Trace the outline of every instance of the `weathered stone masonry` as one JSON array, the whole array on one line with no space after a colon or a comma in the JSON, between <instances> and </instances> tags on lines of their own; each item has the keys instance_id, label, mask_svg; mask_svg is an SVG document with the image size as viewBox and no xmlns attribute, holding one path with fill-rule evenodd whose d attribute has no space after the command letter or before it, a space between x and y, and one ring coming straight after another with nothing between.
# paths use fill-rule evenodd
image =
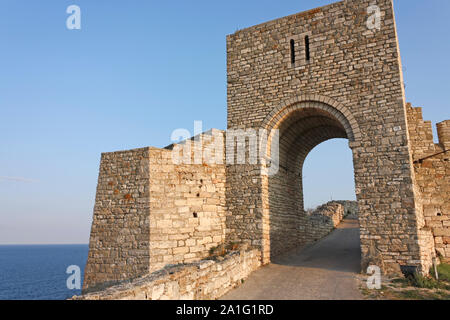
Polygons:
<instances>
[{"instance_id":1,"label":"weathered stone masonry","mask_svg":"<svg viewBox=\"0 0 450 320\"><path fill-rule=\"evenodd\" d=\"M254 271L260 266L260 252L254 249L249 251L233 252L224 257L222 261L204 260L189 264L177 266L171 266L145 276L110 287L103 291L91 293L74 299L87 300L205 300L211 300L219 298L233 288L239 285Z\"/></svg>"},{"instance_id":2,"label":"weathered stone masonry","mask_svg":"<svg viewBox=\"0 0 450 320\"><path fill-rule=\"evenodd\" d=\"M225 168L223 164L174 164L172 157L172 145L169 149L147 148L120 152L106 153L102 155L90 242L90 247L84 282L84 289L93 289L97 286L137 277L160 269L169 264L189 263L200 260L209 255L209 249L224 242L225 238ZM208 150L211 145L209 138L213 135L223 136L223 132L214 129L211 133L202 135L204 138L202 151ZM193 140L184 143L191 145L192 162L195 151Z\"/></svg>"},{"instance_id":3,"label":"weathered stone masonry","mask_svg":"<svg viewBox=\"0 0 450 320\"><path fill-rule=\"evenodd\" d=\"M85 270L84 287L88 288L96 284L105 284L132 277L139 274L143 274L149 271L150 255L149 233L150 229L149 221L150 205L149 182L148 184L150 149L148 148L134 150L102 154L90 241L88 261Z\"/></svg>"},{"instance_id":4,"label":"weathered stone masonry","mask_svg":"<svg viewBox=\"0 0 450 320\"><path fill-rule=\"evenodd\" d=\"M193 146L189 155L195 164L175 164L172 159L174 145L165 149L149 148L102 154L88 260L85 274L84 289L90 289L123 280L139 277L173 264L191 263L209 256L209 249L225 242L247 243L259 250L261 263L269 263L272 257L315 240L324 234L317 225L309 222L303 203L302 171L304 162L311 149L328 139L347 138L352 149L361 240L362 265L378 264L389 272L399 271L399 265L414 265L424 274L429 270L436 249L444 258L450 256L449 215L449 169L448 150L450 141L449 120L438 124L440 144L434 144L430 124L422 121L421 111L406 105L392 0L376 0L382 12L380 29L369 30L366 23L368 17L367 8L374 0L346 0L320 8L279 19L239 31L227 37L228 129L279 129L279 160L272 159L269 146L265 161L255 164L226 164L222 161L209 163L195 160L195 147L208 152L208 138L213 134L224 135L218 130L197 137L206 141L201 147ZM266 170L276 162L279 167L277 175L268 176ZM306 35L311 51L306 55ZM225 159L224 153L215 158ZM292 62L292 49L296 54ZM183 145L194 143L190 140Z\"/></svg>"},{"instance_id":5,"label":"weathered stone masonry","mask_svg":"<svg viewBox=\"0 0 450 320\"><path fill-rule=\"evenodd\" d=\"M331 201L317 208L313 211L307 214L307 220L306 218L305 228L309 231L308 236L309 237L301 240L302 243L314 242L321 239L327 235L332 231L340 224L346 213L345 209L345 205L335 202Z\"/></svg>"},{"instance_id":6,"label":"weathered stone masonry","mask_svg":"<svg viewBox=\"0 0 450 320\"><path fill-rule=\"evenodd\" d=\"M301 163L307 153L316 145L330 138L348 138L353 152L356 188L360 212L361 244L364 265L370 263L370 247L379 253L387 270L398 270L398 265L416 265L427 271L431 262L430 253L421 250L420 243L430 234L424 234L422 211L413 186L413 166L409 146L400 58L392 4L390 0L376 1L382 12L381 30L369 30L366 24L368 7L373 1L361 1L344 1L242 30L228 37L228 127L280 129L280 161L287 160L280 174L286 176L268 178L261 174L261 166L227 167L227 193L229 238L245 240L262 248L263 262L269 262L271 253L287 250L289 246L295 246L306 231L301 228L303 214L301 187ZM311 54L309 62L305 58L304 45L297 48L298 63L292 65L290 59L290 39L303 39L305 35L309 36ZM297 196L289 204L283 198L288 194ZM239 191L243 189L244 183L245 197ZM253 225L251 229L243 227Z\"/></svg>"},{"instance_id":7,"label":"weathered stone masonry","mask_svg":"<svg viewBox=\"0 0 450 320\"><path fill-rule=\"evenodd\" d=\"M430 121L423 121L421 108L412 108L409 103L407 107L408 115L408 123L413 155L416 183L419 190L424 211L425 226L433 232L436 251L446 260L450 259L450 147L450 121L448 120L437 124L439 143L434 143L433 138L432 126Z\"/></svg>"}]
</instances>

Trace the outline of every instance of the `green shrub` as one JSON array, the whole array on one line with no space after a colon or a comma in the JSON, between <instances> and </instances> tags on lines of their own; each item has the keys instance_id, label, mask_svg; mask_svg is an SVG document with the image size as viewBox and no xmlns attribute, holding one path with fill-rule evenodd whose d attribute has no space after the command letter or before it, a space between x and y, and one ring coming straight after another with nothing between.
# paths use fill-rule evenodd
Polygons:
<instances>
[{"instance_id":1,"label":"green shrub","mask_svg":"<svg viewBox=\"0 0 450 320\"><path fill-rule=\"evenodd\" d=\"M407 278L407 280L411 286L419 288L434 289L441 289L450 290L450 283L448 283L448 274L444 273L448 271L448 265L438 269L439 276L439 281L433 277L427 276L423 276L419 274L416 274ZM439 270L443 270L442 272Z\"/></svg>"},{"instance_id":2,"label":"green shrub","mask_svg":"<svg viewBox=\"0 0 450 320\"><path fill-rule=\"evenodd\" d=\"M420 288L424 288L431 289L439 288L439 284L434 278L423 276L419 274L415 274L414 277L410 277L409 280L412 286Z\"/></svg>"}]
</instances>

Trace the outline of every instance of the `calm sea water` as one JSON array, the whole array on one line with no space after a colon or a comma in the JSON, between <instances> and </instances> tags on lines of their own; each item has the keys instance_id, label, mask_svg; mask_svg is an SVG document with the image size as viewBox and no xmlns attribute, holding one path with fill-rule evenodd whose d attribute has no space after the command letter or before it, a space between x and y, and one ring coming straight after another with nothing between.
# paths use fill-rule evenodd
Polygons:
<instances>
[{"instance_id":1,"label":"calm sea water","mask_svg":"<svg viewBox=\"0 0 450 320\"><path fill-rule=\"evenodd\" d=\"M52 300L62 300L80 294L80 290L68 290L66 282L70 275L66 273L67 266L76 265L80 267L81 271L81 282L83 279L83 275L88 253L88 245L20 245L0 246L0 300L16 300L21 299L33 300L37 299Z\"/></svg>"}]
</instances>

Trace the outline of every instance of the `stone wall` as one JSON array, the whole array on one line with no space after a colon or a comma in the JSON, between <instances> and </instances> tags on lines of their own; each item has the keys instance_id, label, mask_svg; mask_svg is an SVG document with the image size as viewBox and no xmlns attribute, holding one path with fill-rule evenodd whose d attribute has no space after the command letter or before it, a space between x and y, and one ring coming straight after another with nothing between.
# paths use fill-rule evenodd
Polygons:
<instances>
[{"instance_id":1,"label":"stone wall","mask_svg":"<svg viewBox=\"0 0 450 320\"><path fill-rule=\"evenodd\" d=\"M233 288L239 285L255 270L260 266L260 254L259 250L247 250L239 252L232 252L220 260L205 260L185 265L171 266L143 277L114 286L102 291L90 293L79 297L74 297L75 300L211 300L219 298Z\"/></svg>"},{"instance_id":2,"label":"stone wall","mask_svg":"<svg viewBox=\"0 0 450 320\"><path fill-rule=\"evenodd\" d=\"M357 201L341 200L336 200L332 202L334 202L338 203L344 206L344 213L346 216L349 215L353 217L357 217L358 215L358 205Z\"/></svg>"},{"instance_id":3,"label":"stone wall","mask_svg":"<svg viewBox=\"0 0 450 320\"><path fill-rule=\"evenodd\" d=\"M432 125L430 121L423 121L422 108L414 108L408 103L408 125L412 148L415 172L415 180L421 196L421 202L423 206L425 223L434 236L434 244L437 252L446 260L450 259L450 151L450 121L448 120L437 124L438 131L439 143L434 143L433 138Z\"/></svg>"},{"instance_id":4,"label":"stone wall","mask_svg":"<svg viewBox=\"0 0 450 320\"><path fill-rule=\"evenodd\" d=\"M403 79L392 0L377 0L382 15L380 29L368 29L368 9L373 0L347 0L238 31L227 37L228 103L228 128L259 128L280 130L280 178L265 175L266 164L227 166L227 203L230 211L227 216L228 238L261 247L263 263L268 263L272 253L297 245L295 237L289 237L290 221L302 216L303 199L293 204L283 200L286 195L301 194L302 161L316 145L331 138L347 138L353 153L356 191L358 200L363 266L372 261L371 251L380 256L387 271L399 271L399 265L416 265L425 273L431 265L430 250L420 247L427 237L420 200L413 186L414 173L407 127ZM306 59L306 49L304 40L307 35L310 43L310 59ZM291 39L295 44L296 62L291 61ZM291 207L297 211L283 212L283 206ZM272 230L272 222L276 219L277 231ZM292 179L284 179L289 174Z\"/></svg>"},{"instance_id":5,"label":"stone wall","mask_svg":"<svg viewBox=\"0 0 450 320\"><path fill-rule=\"evenodd\" d=\"M84 275L84 289L100 283L106 284L144 274L149 271L150 253L150 224L149 220L150 216L149 166L150 148L102 154L94 210L89 246L89 253Z\"/></svg>"},{"instance_id":6,"label":"stone wall","mask_svg":"<svg viewBox=\"0 0 450 320\"><path fill-rule=\"evenodd\" d=\"M201 161L197 165L195 157L214 150L209 138L214 135L223 137L223 132L216 130L209 133L201 135L202 144L189 140L179 145L173 145L166 149L148 148L102 154L90 243L90 249L85 273L84 290L115 283L122 280L134 278L162 268L168 264L188 263L208 257L210 248L225 242L225 168L223 164L216 164L214 159L208 163ZM173 156L175 152L187 156L193 161L190 165L185 162L175 164ZM223 158L223 151L218 154Z\"/></svg>"},{"instance_id":7,"label":"stone wall","mask_svg":"<svg viewBox=\"0 0 450 320\"><path fill-rule=\"evenodd\" d=\"M194 141L188 140L182 146L191 145L192 163L174 164L172 153L180 150L152 150L150 161L150 272L160 269L168 264L187 263L200 260L208 255L209 249L220 244L225 241L225 221L226 217L225 202L225 166L221 164L201 162L197 164L194 163L194 155L197 147ZM201 150L204 151L209 145L206 139L208 135L204 133ZM216 131L222 136L224 132Z\"/></svg>"},{"instance_id":8,"label":"stone wall","mask_svg":"<svg viewBox=\"0 0 450 320\"><path fill-rule=\"evenodd\" d=\"M313 211L308 214L305 227L305 233L306 237L300 240L304 243L307 243L319 240L326 236L338 226L341 222L344 217L346 211L344 205L337 202L329 202L321 206L320 206Z\"/></svg>"}]
</instances>

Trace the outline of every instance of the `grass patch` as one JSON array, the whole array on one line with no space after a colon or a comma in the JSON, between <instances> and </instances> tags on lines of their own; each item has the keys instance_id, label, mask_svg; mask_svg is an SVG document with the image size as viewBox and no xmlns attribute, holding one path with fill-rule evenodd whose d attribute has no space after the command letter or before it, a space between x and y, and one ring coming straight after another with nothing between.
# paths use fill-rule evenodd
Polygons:
<instances>
[{"instance_id":1,"label":"grass patch","mask_svg":"<svg viewBox=\"0 0 450 320\"><path fill-rule=\"evenodd\" d=\"M400 291L398 294L400 299L417 300L450 300L450 294L447 293L442 291L430 292L426 292L418 290L403 290L405 291Z\"/></svg>"},{"instance_id":2,"label":"grass patch","mask_svg":"<svg viewBox=\"0 0 450 320\"><path fill-rule=\"evenodd\" d=\"M424 296L424 294L419 291L415 290L406 290L404 291L399 292L399 296L401 299L416 300L425 300L428 298Z\"/></svg>"},{"instance_id":3,"label":"grass patch","mask_svg":"<svg viewBox=\"0 0 450 320\"><path fill-rule=\"evenodd\" d=\"M405 279L407 283L403 282L397 282L404 286L408 284L413 287L425 289L439 289L450 290L450 283L439 278L439 281L437 280L433 277L420 275L421 274L416 274L413 276L411 276Z\"/></svg>"},{"instance_id":4,"label":"grass patch","mask_svg":"<svg viewBox=\"0 0 450 320\"><path fill-rule=\"evenodd\" d=\"M434 275L434 270L429 271L432 276L424 276L420 274L415 274L402 279L400 278L392 280L392 283L405 287L411 286L417 288L427 289L450 290L450 264L442 264L437 267L438 272L439 280L436 279Z\"/></svg>"},{"instance_id":5,"label":"grass patch","mask_svg":"<svg viewBox=\"0 0 450 320\"><path fill-rule=\"evenodd\" d=\"M450 282L450 264L442 263L437 267L439 278L439 280ZM434 273L433 271L432 274Z\"/></svg>"},{"instance_id":6,"label":"grass patch","mask_svg":"<svg viewBox=\"0 0 450 320\"><path fill-rule=\"evenodd\" d=\"M408 279L404 278L396 278L390 281L392 282L392 283L396 285L400 285L402 287L406 287L410 285L410 281L409 283Z\"/></svg>"},{"instance_id":7,"label":"grass patch","mask_svg":"<svg viewBox=\"0 0 450 320\"><path fill-rule=\"evenodd\" d=\"M435 279L430 277L423 276L419 274L415 274L413 277L409 277L408 279L411 285L418 288L434 289L438 289L440 286L439 282Z\"/></svg>"},{"instance_id":8,"label":"grass patch","mask_svg":"<svg viewBox=\"0 0 450 320\"><path fill-rule=\"evenodd\" d=\"M450 300L450 264L445 264L443 263L437 267L439 280L435 279L434 267L429 276L424 276L420 274L410 274L406 277L391 278L388 283L379 290L368 290L365 288L361 287L361 291L366 299L385 300Z\"/></svg>"},{"instance_id":9,"label":"grass patch","mask_svg":"<svg viewBox=\"0 0 450 320\"><path fill-rule=\"evenodd\" d=\"M211 247L209 250L209 257L212 258L223 257L230 253L234 251L239 250L240 246L239 243L233 242L231 242L226 244L224 243L220 244L217 246Z\"/></svg>"}]
</instances>

